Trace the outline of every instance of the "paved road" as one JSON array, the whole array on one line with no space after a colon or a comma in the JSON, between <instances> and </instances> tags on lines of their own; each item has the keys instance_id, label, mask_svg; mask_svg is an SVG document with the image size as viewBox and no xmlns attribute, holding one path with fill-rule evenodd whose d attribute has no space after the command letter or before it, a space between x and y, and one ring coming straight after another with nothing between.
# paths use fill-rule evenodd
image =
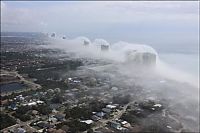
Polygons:
<instances>
[{"instance_id":1,"label":"paved road","mask_svg":"<svg viewBox=\"0 0 200 133\"><path fill-rule=\"evenodd\" d=\"M129 103L128 104L124 106L122 110L120 110L114 114L114 116L110 119L103 119L99 120L98 124L99 123L97 126L96 126L91 129L95 130L98 129L98 128L106 126L106 123L110 121L112 121L118 119L122 116L123 112L124 114L128 106L132 103L134 102L131 102Z\"/></svg>"},{"instance_id":2,"label":"paved road","mask_svg":"<svg viewBox=\"0 0 200 133\"><path fill-rule=\"evenodd\" d=\"M38 89L42 87L40 85L35 83L31 81L26 80L26 79L15 71L16 72L12 72L16 74L16 76L18 76L21 80L22 81L26 84L31 86L33 89Z\"/></svg>"},{"instance_id":3,"label":"paved road","mask_svg":"<svg viewBox=\"0 0 200 133\"><path fill-rule=\"evenodd\" d=\"M17 119L10 114L7 114L18 122L17 123L17 124L11 126L3 129L3 130L0 131L5 132L11 129L16 129L22 126L28 131L31 132L37 131L38 130L30 126L30 123L34 121L35 121L35 119L29 120L31 121L23 122L19 119Z\"/></svg>"},{"instance_id":4,"label":"paved road","mask_svg":"<svg viewBox=\"0 0 200 133\"><path fill-rule=\"evenodd\" d=\"M40 85L26 79L22 76L20 74L19 75L17 71L9 71L1 70L1 73L6 74L7 74L19 77L20 79L20 81L22 81L29 86L29 88L25 90L17 91L18 92L27 91L33 89L34 90L43 88L40 86ZM12 93L12 92L8 93L4 93L6 94L2 93L1 95L3 96L4 95L8 95Z\"/></svg>"}]
</instances>

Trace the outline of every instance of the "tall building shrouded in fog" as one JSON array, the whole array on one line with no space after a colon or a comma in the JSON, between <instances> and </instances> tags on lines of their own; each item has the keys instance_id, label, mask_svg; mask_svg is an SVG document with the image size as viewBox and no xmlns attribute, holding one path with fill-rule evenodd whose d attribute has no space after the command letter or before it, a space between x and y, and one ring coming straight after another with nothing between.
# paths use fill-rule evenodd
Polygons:
<instances>
[{"instance_id":1,"label":"tall building shrouded in fog","mask_svg":"<svg viewBox=\"0 0 200 133\"><path fill-rule=\"evenodd\" d=\"M149 66L155 66L156 64L156 55L154 53L146 52L140 52L136 50L130 50L132 51L127 51L126 54L126 58L128 62L136 65Z\"/></svg>"},{"instance_id":2,"label":"tall building shrouded in fog","mask_svg":"<svg viewBox=\"0 0 200 133\"><path fill-rule=\"evenodd\" d=\"M110 45L106 40L102 39L95 39L94 44L99 47L100 47L101 51L108 51L110 46Z\"/></svg>"},{"instance_id":3,"label":"tall building shrouded in fog","mask_svg":"<svg viewBox=\"0 0 200 133\"><path fill-rule=\"evenodd\" d=\"M106 45L102 44L101 47L101 51L108 51L109 49L109 45Z\"/></svg>"},{"instance_id":4,"label":"tall building shrouded in fog","mask_svg":"<svg viewBox=\"0 0 200 133\"><path fill-rule=\"evenodd\" d=\"M77 37L76 40L79 40L81 44L85 46L89 46L91 43L91 42L87 37L79 36L81 37Z\"/></svg>"},{"instance_id":5,"label":"tall building shrouded in fog","mask_svg":"<svg viewBox=\"0 0 200 133\"><path fill-rule=\"evenodd\" d=\"M84 40L84 45L87 46L91 43L90 42L86 40Z\"/></svg>"},{"instance_id":6,"label":"tall building shrouded in fog","mask_svg":"<svg viewBox=\"0 0 200 133\"><path fill-rule=\"evenodd\" d=\"M51 37L55 38L53 37L56 37L56 33L52 33L51 36Z\"/></svg>"},{"instance_id":7,"label":"tall building shrouded in fog","mask_svg":"<svg viewBox=\"0 0 200 133\"><path fill-rule=\"evenodd\" d=\"M62 39L66 39L66 36L63 36Z\"/></svg>"}]
</instances>

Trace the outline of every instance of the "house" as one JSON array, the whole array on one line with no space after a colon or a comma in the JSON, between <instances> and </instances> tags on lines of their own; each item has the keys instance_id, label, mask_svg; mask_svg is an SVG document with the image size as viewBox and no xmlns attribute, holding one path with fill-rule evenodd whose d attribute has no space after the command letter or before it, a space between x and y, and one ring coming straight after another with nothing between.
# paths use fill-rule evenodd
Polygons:
<instances>
[{"instance_id":1,"label":"house","mask_svg":"<svg viewBox=\"0 0 200 133\"><path fill-rule=\"evenodd\" d=\"M38 104L43 104L45 102L43 101L39 100L35 102Z\"/></svg>"},{"instance_id":2,"label":"house","mask_svg":"<svg viewBox=\"0 0 200 133\"><path fill-rule=\"evenodd\" d=\"M104 117L106 113L102 112L97 112L96 115L97 116L101 118Z\"/></svg>"},{"instance_id":3,"label":"house","mask_svg":"<svg viewBox=\"0 0 200 133\"><path fill-rule=\"evenodd\" d=\"M79 90L80 89L74 88L70 90L74 92Z\"/></svg>"},{"instance_id":4,"label":"house","mask_svg":"<svg viewBox=\"0 0 200 133\"><path fill-rule=\"evenodd\" d=\"M89 125L93 123L93 120L84 120L79 122L83 122Z\"/></svg>"},{"instance_id":5,"label":"house","mask_svg":"<svg viewBox=\"0 0 200 133\"><path fill-rule=\"evenodd\" d=\"M121 124L123 127L127 128L131 127L130 123L129 123L126 121L122 121Z\"/></svg>"},{"instance_id":6,"label":"house","mask_svg":"<svg viewBox=\"0 0 200 133\"><path fill-rule=\"evenodd\" d=\"M124 125L128 123L127 121L122 121L121 124Z\"/></svg>"},{"instance_id":7,"label":"house","mask_svg":"<svg viewBox=\"0 0 200 133\"><path fill-rule=\"evenodd\" d=\"M111 127L115 129L120 130L120 132L127 132L129 130L127 128L121 127L121 124L115 121L111 121L110 124ZM124 123L126 123L125 121Z\"/></svg>"},{"instance_id":8,"label":"house","mask_svg":"<svg viewBox=\"0 0 200 133\"><path fill-rule=\"evenodd\" d=\"M94 121L99 121L101 118L95 115L94 115L90 118Z\"/></svg>"},{"instance_id":9,"label":"house","mask_svg":"<svg viewBox=\"0 0 200 133\"><path fill-rule=\"evenodd\" d=\"M52 109L57 109L61 107L61 104L55 104L51 103L49 107Z\"/></svg>"},{"instance_id":10,"label":"house","mask_svg":"<svg viewBox=\"0 0 200 133\"><path fill-rule=\"evenodd\" d=\"M82 81L78 80L75 80L72 82L76 83L80 83Z\"/></svg>"},{"instance_id":11,"label":"house","mask_svg":"<svg viewBox=\"0 0 200 133\"><path fill-rule=\"evenodd\" d=\"M52 113L58 113L59 111L58 112L55 108L54 110L53 108Z\"/></svg>"},{"instance_id":12,"label":"house","mask_svg":"<svg viewBox=\"0 0 200 133\"><path fill-rule=\"evenodd\" d=\"M32 115L37 115L38 113L38 111L36 110L32 110Z\"/></svg>"},{"instance_id":13,"label":"house","mask_svg":"<svg viewBox=\"0 0 200 133\"><path fill-rule=\"evenodd\" d=\"M39 132L37 133L43 133L43 130L45 129L41 129L37 131Z\"/></svg>"},{"instance_id":14,"label":"house","mask_svg":"<svg viewBox=\"0 0 200 133\"><path fill-rule=\"evenodd\" d=\"M13 103L10 105L10 109L15 110L17 109L16 105L17 104Z\"/></svg>"},{"instance_id":15,"label":"house","mask_svg":"<svg viewBox=\"0 0 200 133\"><path fill-rule=\"evenodd\" d=\"M152 106L156 107L162 107L162 105L160 104L156 104Z\"/></svg>"},{"instance_id":16,"label":"house","mask_svg":"<svg viewBox=\"0 0 200 133\"><path fill-rule=\"evenodd\" d=\"M110 112L111 114L112 110L108 108L103 108L102 111L109 114Z\"/></svg>"},{"instance_id":17,"label":"house","mask_svg":"<svg viewBox=\"0 0 200 133\"><path fill-rule=\"evenodd\" d=\"M20 127L19 129L18 127L16 133L26 133L26 130Z\"/></svg>"},{"instance_id":18,"label":"house","mask_svg":"<svg viewBox=\"0 0 200 133\"><path fill-rule=\"evenodd\" d=\"M48 118L48 122L53 122L53 123L57 122L57 119L53 116L52 116Z\"/></svg>"},{"instance_id":19,"label":"house","mask_svg":"<svg viewBox=\"0 0 200 133\"><path fill-rule=\"evenodd\" d=\"M36 124L38 125L37 126L41 128L53 128L55 126L53 125L52 125L46 122L40 122Z\"/></svg>"},{"instance_id":20,"label":"house","mask_svg":"<svg viewBox=\"0 0 200 133\"><path fill-rule=\"evenodd\" d=\"M116 87L112 87L111 90L114 91L118 91L118 88Z\"/></svg>"},{"instance_id":21,"label":"house","mask_svg":"<svg viewBox=\"0 0 200 133\"><path fill-rule=\"evenodd\" d=\"M65 116L61 114L57 114L53 117L55 118L59 121L64 121L65 117Z\"/></svg>"},{"instance_id":22,"label":"house","mask_svg":"<svg viewBox=\"0 0 200 133\"><path fill-rule=\"evenodd\" d=\"M35 102L31 102L26 105L31 106L37 105L37 103Z\"/></svg>"},{"instance_id":23,"label":"house","mask_svg":"<svg viewBox=\"0 0 200 133\"><path fill-rule=\"evenodd\" d=\"M116 129L120 129L121 128L121 124L115 121L111 121L110 124L111 127Z\"/></svg>"},{"instance_id":24,"label":"house","mask_svg":"<svg viewBox=\"0 0 200 133\"><path fill-rule=\"evenodd\" d=\"M106 105L106 108L110 109L114 109L118 106L112 105Z\"/></svg>"},{"instance_id":25,"label":"house","mask_svg":"<svg viewBox=\"0 0 200 133\"><path fill-rule=\"evenodd\" d=\"M15 99L21 101L25 100L23 99L25 98L21 95L18 95L18 97L17 95Z\"/></svg>"}]
</instances>

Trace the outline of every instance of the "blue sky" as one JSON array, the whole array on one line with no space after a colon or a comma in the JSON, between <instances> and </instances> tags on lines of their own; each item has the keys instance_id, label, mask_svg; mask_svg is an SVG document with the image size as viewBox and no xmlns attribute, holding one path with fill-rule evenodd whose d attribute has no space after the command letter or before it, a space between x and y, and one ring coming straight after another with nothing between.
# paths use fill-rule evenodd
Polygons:
<instances>
[{"instance_id":1,"label":"blue sky","mask_svg":"<svg viewBox=\"0 0 200 133\"><path fill-rule=\"evenodd\" d=\"M35 2L5 1L1 3L1 31L18 31L51 32L55 32L60 34L64 34L71 38L79 36L86 36L91 39L99 38L103 38L111 42L116 42L121 40L130 42L147 44L151 45L159 50L163 50L169 51L173 49L180 51L186 50L192 52L197 52L199 40L198 41L199 30L198 32L199 24L199 13L198 15L199 6L198 2L181 1L177 2L161 2L157 1L147 2L134 1L118 2L77 2L51 2L47 1L43 2L39 1Z\"/></svg>"}]
</instances>

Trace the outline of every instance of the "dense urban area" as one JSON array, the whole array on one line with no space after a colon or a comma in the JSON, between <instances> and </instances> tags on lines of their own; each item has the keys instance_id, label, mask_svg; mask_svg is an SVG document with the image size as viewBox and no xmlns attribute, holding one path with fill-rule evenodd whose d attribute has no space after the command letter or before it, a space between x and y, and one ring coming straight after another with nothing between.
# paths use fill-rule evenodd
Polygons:
<instances>
[{"instance_id":1,"label":"dense urban area","mask_svg":"<svg viewBox=\"0 0 200 133\"><path fill-rule=\"evenodd\" d=\"M72 133L82 132L89 133L122 132L190 132L190 130L184 127L180 121L178 114L169 108L169 101L162 99L156 99L148 97L144 98L148 92L143 92L143 88L131 81L121 74L116 75L114 68L109 75L106 71L98 71L93 68L99 68L102 66L109 65L110 62L101 59L77 58L73 53L67 52L57 49L52 49L41 47L41 45L48 45L48 38L45 34L39 33L1 33L1 72L0 76L1 92L1 112L0 116L1 120L0 128L2 133L34 133L38 132L57 133L63 133L67 132Z\"/></svg>"}]
</instances>

